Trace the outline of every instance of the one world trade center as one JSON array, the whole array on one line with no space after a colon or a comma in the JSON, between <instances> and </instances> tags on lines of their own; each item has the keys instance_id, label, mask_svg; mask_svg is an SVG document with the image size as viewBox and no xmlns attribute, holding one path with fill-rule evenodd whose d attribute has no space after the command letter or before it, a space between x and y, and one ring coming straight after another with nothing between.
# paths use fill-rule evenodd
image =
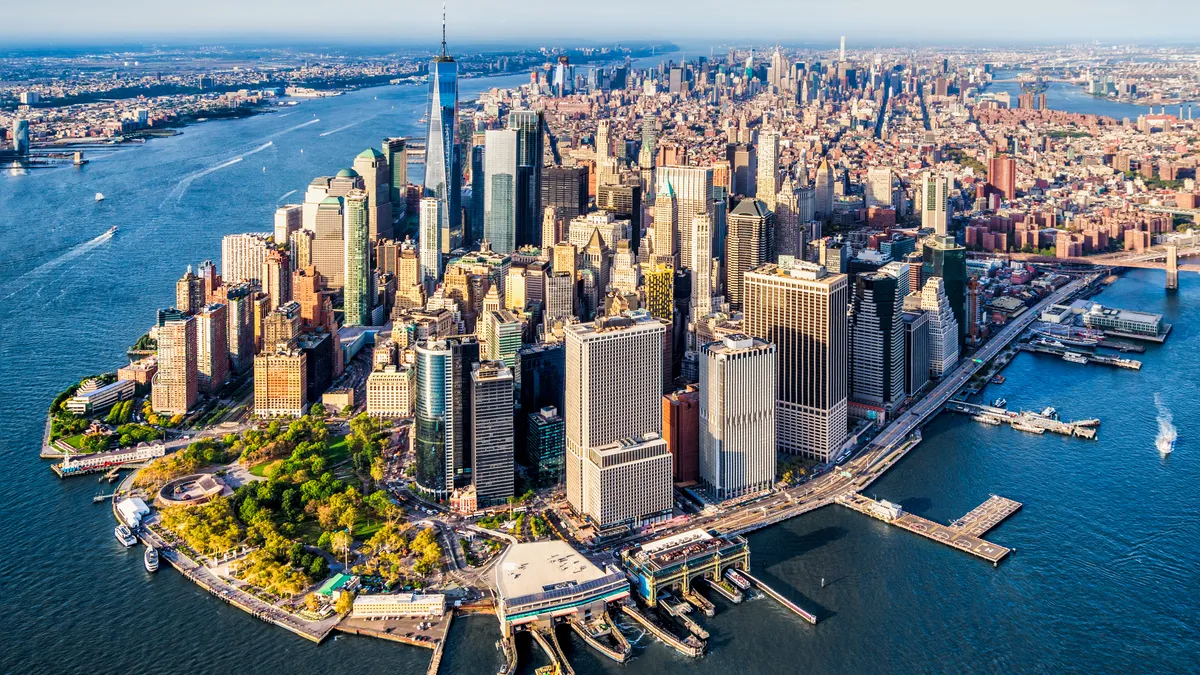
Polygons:
<instances>
[{"instance_id":1,"label":"one world trade center","mask_svg":"<svg viewBox=\"0 0 1200 675\"><path fill-rule=\"evenodd\" d=\"M457 141L457 62L446 53L445 28L445 16L443 15L443 37L441 54L432 60L429 75L429 99L424 188L425 197L434 197L439 201L440 237L439 247L444 254L458 246L461 240L461 188L462 176L460 150Z\"/></svg>"}]
</instances>

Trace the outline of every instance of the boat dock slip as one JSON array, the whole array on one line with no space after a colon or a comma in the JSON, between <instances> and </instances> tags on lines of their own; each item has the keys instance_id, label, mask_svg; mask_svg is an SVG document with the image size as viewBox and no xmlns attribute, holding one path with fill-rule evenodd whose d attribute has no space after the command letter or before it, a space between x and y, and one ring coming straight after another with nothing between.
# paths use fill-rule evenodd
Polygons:
<instances>
[{"instance_id":1,"label":"boat dock slip","mask_svg":"<svg viewBox=\"0 0 1200 675\"><path fill-rule=\"evenodd\" d=\"M1021 350L1034 353L1039 353L1058 356L1069 362L1082 364L1095 363L1140 371L1142 362L1135 360L1074 350L1070 348L1034 343L1020 343L1016 346Z\"/></svg>"},{"instance_id":2,"label":"boat dock slip","mask_svg":"<svg viewBox=\"0 0 1200 675\"><path fill-rule=\"evenodd\" d=\"M953 400L946 403L946 410L971 415L974 420L991 425L1009 424L1013 429L1041 435L1047 431L1091 440L1096 438L1097 428L1101 422L1097 419L1090 419L1067 422L1056 419L1051 409L1041 413L1026 411L1016 412L993 406L970 403L965 401Z\"/></svg>"},{"instance_id":3,"label":"boat dock slip","mask_svg":"<svg viewBox=\"0 0 1200 675\"><path fill-rule=\"evenodd\" d=\"M818 620L816 616L800 607L759 579L748 572L743 570L739 573L751 582L751 584L758 588L765 594L778 602L786 608L792 611L811 624L815 625Z\"/></svg>"},{"instance_id":4,"label":"boat dock slip","mask_svg":"<svg viewBox=\"0 0 1200 675\"><path fill-rule=\"evenodd\" d=\"M557 639L553 626L545 628L536 625L530 631L536 641L549 658L558 675L574 675L574 672L562 651Z\"/></svg>"},{"instance_id":5,"label":"boat dock slip","mask_svg":"<svg viewBox=\"0 0 1200 675\"><path fill-rule=\"evenodd\" d=\"M1000 497L993 496L961 518L948 525L942 525L913 514L904 512L899 505L884 501L877 501L859 494L851 494L838 497L837 503L875 518L982 558L996 565L1011 553L1010 549L979 538L1021 508L1021 503Z\"/></svg>"},{"instance_id":6,"label":"boat dock slip","mask_svg":"<svg viewBox=\"0 0 1200 675\"><path fill-rule=\"evenodd\" d=\"M622 602L619 608L656 637L685 656L698 657L702 655L706 644L691 634L685 640L681 640L658 624L653 620L640 612L631 602Z\"/></svg>"}]
</instances>

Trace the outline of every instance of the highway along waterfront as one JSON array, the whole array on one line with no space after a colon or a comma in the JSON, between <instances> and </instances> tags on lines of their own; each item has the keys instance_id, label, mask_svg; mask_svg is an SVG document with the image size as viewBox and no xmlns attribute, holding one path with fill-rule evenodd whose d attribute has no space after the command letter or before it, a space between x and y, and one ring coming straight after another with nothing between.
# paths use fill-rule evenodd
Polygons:
<instances>
[{"instance_id":1,"label":"highway along waterfront","mask_svg":"<svg viewBox=\"0 0 1200 675\"><path fill-rule=\"evenodd\" d=\"M647 636L637 641L629 664L613 664L564 631L558 638L576 673L684 673L1145 672L1197 671L1195 608L1200 601L1193 556L1200 547L1200 507L1194 497L1200 478L1200 424L1187 408L1200 394L1200 318L1184 310L1200 303L1200 279L1184 274L1177 295L1164 294L1162 272L1134 271L1096 298L1107 305L1162 313L1175 330L1164 345L1148 345L1140 371L1082 366L1021 353L981 398L1006 397L1011 408L1038 410L1052 404L1068 419L1101 418L1103 431L1095 443L978 424L963 416L940 415L924 429L924 441L866 491L932 521L947 524L996 494L1021 502L1025 507L985 536L1014 552L998 569L954 549L835 505L750 535L752 573L820 619L815 627L768 598L732 605L716 597L717 616L697 619L712 634L706 659L687 659ZM147 575L138 549L124 549L112 539L112 513L92 503L94 480L59 481L37 457L46 407L55 393L84 374L112 368L158 307L172 303L173 282L187 265L218 258L222 234L268 229L275 204L293 199L313 176L336 171L386 135L416 134L426 92L419 86L378 88L308 102L282 113L188 127L183 135L117 151L86 166L0 176L0 374L7 390L0 400L0 456L7 478L0 505L7 527L0 554L0 582L9 605L0 652L0 672L280 673L424 672L429 651L351 635L317 646L223 604L170 569ZM502 663L494 617L455 620L441 673L495 673ZM1154 448L1157 392L1174 413L1181 441L1165 460ZM545 662L540 651L525 637L517 643L523 673ZM528 76L462 82L464 98L486 86L510 86ZM115 238L95 240L113 224L121 228Z\"/></svg>"}]
</instances>

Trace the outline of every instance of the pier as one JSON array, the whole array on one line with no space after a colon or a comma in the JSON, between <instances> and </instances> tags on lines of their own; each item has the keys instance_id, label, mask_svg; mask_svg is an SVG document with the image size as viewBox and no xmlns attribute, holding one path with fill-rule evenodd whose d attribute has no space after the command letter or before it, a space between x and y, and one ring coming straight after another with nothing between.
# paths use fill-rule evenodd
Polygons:
<instances>
[{"instance_id":1,"label":"pier","mask_svg":"<svg viewBox=\"0 0 1200 675\"><path fill-rule=\"evenodd\" d=\"M1020 343L1016 346L1023 351L1057 356L1066 361L1084 364L1094 363L1135 370L1141 370L1142 363L1138 360L1074 350L1066 347L1053 346L1035 341L1031 343Z\"/></svg>"},{"instance_id":2,"label":"pier","mask_svg":"<svg viewBox=\"0 0 1200 675\"><path fill-rule=\"evenodd\" d=\"M629 659L632 653L632 647L612 621L606 611L599 619L586 623L578 619L572 619L568 621L569 626L589 645L608 658L619 663L624 663ZM611 638L615 645L604 644L604 637Z\"/></svg>"},{"instance_id":3,"label":"pier","mask_svg":"<svg viewBox=\"0 0 1200 675\"><path fill-rule=\"evenodd\" d=\"M712 590L723 597L730 602L736 604L740 604L744 599L743 595L740 591L727 581L720 579L716 580L706 577L703 579Z\"/></svg>"},{"instance_id":4,"label":"pier","mask_svg":"<svg viewBox=\"0 0 1200 675\"><path fill-rule=\"evenodd\" d=\"M877 501L856 493L838 497L837 503L880 520L974 555L990 562L995 566L1011 553L1010 549L984 540L980 538L1021 508L1022 503L993 495L985 502L949 525L943 525L903 511L898 505L883 501Z\"/></svg>"},{"instance_id":5,"label":"pier","mask_svg":"<svg viewBox=\"0 0 1200 675\"><path fill-rule=\"evenodd\" d=\"M553 671L556 675L574 675L574 672L562 651L557 639L553 626L546 628L538 627L532 627L530 631L535 640L551 660Z\"/></svg>"},{"instance_id":6,"label":"pier","mask_svg":"<svg viewBox=\"0 0 1200 675\"><path fill-rule=\"evenodd\" d=\"M1097 419L1090 419L1068 422L1061 421L1044 412L1040 413L1027 411L1015 412L997 407L954 400L947 403L945 410L971 415L973 419L982 423L994 425L1009 424L1013 429L1040 435L1048 431L1059 434L1092 440L1096 438L1097 428L1101 422Z\"/></svg>"},{"instance_id":7,"label":"pier","mask_svg":"<svg viewBox=\"0 0 1200 675\"><path fill-rule=\"evenodd\" d=\"M815 625L818 620L816 616L793 602L747 571L743 570L739 573L746 578L751 584L761 590L764 594L780 603L781 605L795 613L809 623Z\"/></svg>"},{"instance_id":8,"label":"pier","mask_svg":"<svg viewBox=\"0 0 1200 675\"><path fill-rule=\"evenodd\" d=\"M620 603L620 609L657 638L685 656L698 657L703 654L705 646L703 642L694 636L689 635L686 639L682 640L639 611L631 602Z\"/></svg>"}]
</instances>

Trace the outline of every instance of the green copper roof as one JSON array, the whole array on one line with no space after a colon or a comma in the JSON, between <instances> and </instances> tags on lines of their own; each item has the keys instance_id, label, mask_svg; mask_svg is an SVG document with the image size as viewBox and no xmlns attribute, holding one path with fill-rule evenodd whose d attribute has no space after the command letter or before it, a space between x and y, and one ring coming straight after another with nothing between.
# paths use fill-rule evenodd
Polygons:
<instances>
[{"instance_id":1,"label":"green copper roof","mask_svg":"<svg viewBox=\"0 0 1200 675\"><path fill-rule=\"evenodd\" d=\"M384 157L381 152L373 148L368 148L361 152L355 159L376 159Z\"/></svg>"},{"instance_id":2,"label":"green copper roof","mask_svg":"<svg viewBox=\"0 0 1200 675\"><path fill-rule=\"evenodd\" d=\"M352 178L360 176L356 171L351 168L345 168L337 172L336 177L341 178Z\"/></svg>"}]
</instances>

